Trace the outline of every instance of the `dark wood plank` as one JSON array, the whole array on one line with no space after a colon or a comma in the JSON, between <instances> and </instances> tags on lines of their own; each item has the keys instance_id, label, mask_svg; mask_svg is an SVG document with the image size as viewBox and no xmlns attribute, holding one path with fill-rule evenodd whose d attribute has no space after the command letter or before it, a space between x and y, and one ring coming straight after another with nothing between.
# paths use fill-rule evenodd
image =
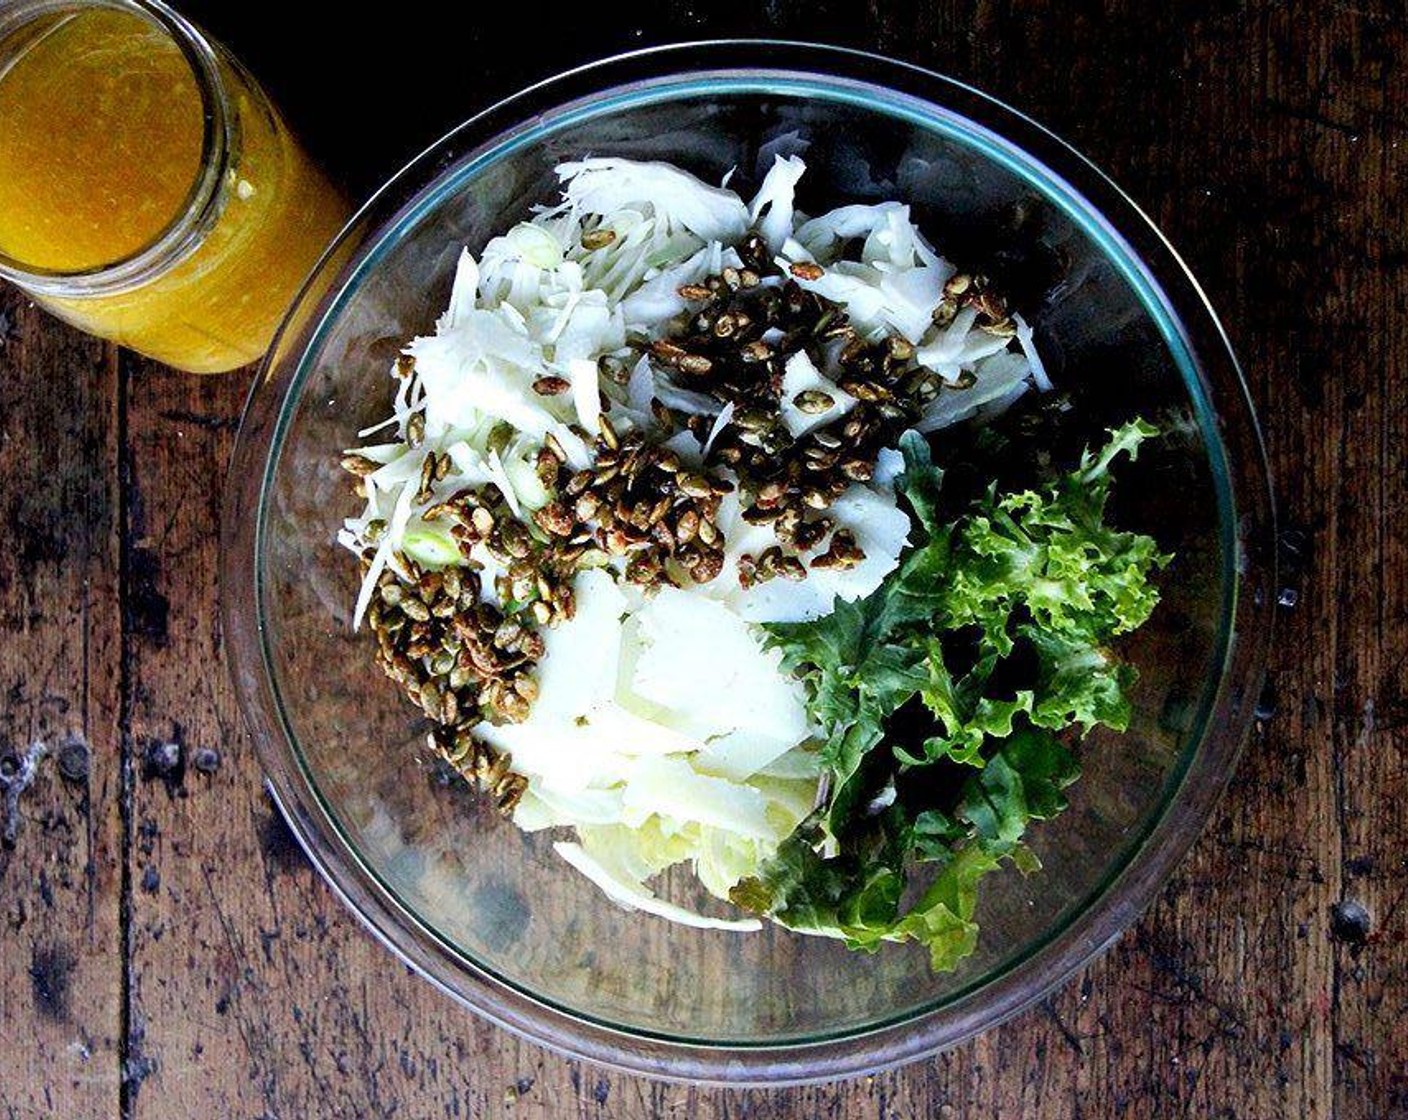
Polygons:
<instances>
[{"instance_id":1,"label":"dark wood plank","mask_svg":"<svg viewBox=\"0 0 1408 1120\"><path fill-rule=\"evenodd\" d=\"M1290 104L1308 112L1332 212L1350 209L1358 220L1337 225L1329 279L1335 294L1310 303L1322 336L1317 349L1324 368L1335 361L1335 338L1362 337L1362 356L1326 385L1342 413L1333 458L1342 481L1333 508L1323 510L1324 534L1335 533L1337 564L1320 566L1318 591L1338 603L1335 674L1318 680L1310 698L1332 723L1336 860L1327 871L1334 890L1328 915L1335 959L1329 990L1333 1018L1334 1102L1340 1116L1408 1114L1408 914L1403 904L1408 897L1408 732L1405 728L1404 667L1408 662L1408 605L1403 525L1408 509L1408 418L1402 374L1408 353L1408 330L1402 315L1408 236L1398 218L1407 199L1408 147L1404 145L1405 74L1408 31L1401 22L1347 17L1315 70L1314 92Z\"/></svg>"},{"instance_id":2,"label":"dark wood plank","mask_svg":"<svg viewBox=\"0 0 1408 1120\"><path fill-rule=\"evenodd\" d=\"M122 1064L122 962L119 917L122 860L118 583L117 399L114 349L58 326L12 289L0 291L0 615L0 1037L0 1114L13 1118L116 1115Z\"/></svg>"}]
</instances>

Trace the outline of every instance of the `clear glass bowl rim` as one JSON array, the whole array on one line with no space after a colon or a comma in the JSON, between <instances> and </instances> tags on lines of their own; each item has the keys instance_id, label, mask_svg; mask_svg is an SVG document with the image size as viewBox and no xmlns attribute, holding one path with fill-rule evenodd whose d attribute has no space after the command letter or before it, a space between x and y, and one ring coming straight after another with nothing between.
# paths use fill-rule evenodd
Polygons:
<instances>
[{"instance_id":1,"label":"clear glass bowl rim","mask_svg":"<svg viewBox=\"0 0 1408 1120\"><path fill-rule=\"evenodd\" d=\"M1225 332L1192 274L1150 220L1111 180L1065 142L1023 114L965 84L916 66L845 48L765 39L675 44L633 52L564 72L497 103L457 127L402 169L359 211L321 261L290 310L247 399L227 484L222 532L221 611L235 689L275 801L324 880L379 941L440 989L504 1028L576 1057L636 1074L709 1084L774 1085L832 1080L898 1065L956 1044L1022 1010L1101 954L1144 910L1197 837L1231 777L1259 694L1270 637L1275 567L1274 518L1268 470L1251 401ZM297 404L305 349L347 286L406 215L424 209L424 196L447 168L470 162L577 100L687 76L690 80L796 78L871 92L878 102L899 97L991 138L1022 165L1062 188L1115 241L1154 286L1195 363L1188 389L1215 428L1204 433L1223 461L1212 469L1230 504L1224 527L1231 535L1235 561L1221 675L1206 711L1201 739L1186 756L1183 777L1144 837L1085 908L990 980L941 1004L868 1030L783 1045L681 1041L611 1026L552 1005L502 981L441 939L392 895L340 834L302 762L283 715L268 660L259 590L260 536L266 480L277 459L286 418Z\"/></svg>"}]
</instances>

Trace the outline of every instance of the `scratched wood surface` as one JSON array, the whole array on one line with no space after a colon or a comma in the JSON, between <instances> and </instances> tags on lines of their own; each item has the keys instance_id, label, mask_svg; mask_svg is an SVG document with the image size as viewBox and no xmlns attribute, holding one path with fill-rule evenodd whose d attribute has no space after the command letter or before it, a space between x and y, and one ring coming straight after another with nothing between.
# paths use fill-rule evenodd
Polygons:
<instances>
[{"instance_id":1,"label":"scratched wood surface","mask_svg":"<svg viewBox=\"0 0 1408 1120\"><path fill-rule=\"evenodd\" d=\"M174 374L74 334L7 289L0 297L0 1117L19 1118L624 1117L1067 1117L1384 1118L1408 1116L1408 764L1405 760L1408 541L1408 370L1408 32L1397 8L1384 4L960 2L765 0L721 14L708 5L632 3L545 15L530 44L489 39L466 6L402 0L394 20L340 23L311 54L303 37L272 34L282 10L269 0L232 4L186 5L261 75L325 161L356 190L368 189L444 128L494 97L569 63L653 41L743 33L818 38L873 48L956 74L1038 116L1110 171L1172 236L1228 323L1265 426L1282 516L1287 591L1263 714L1225 804L1157 904L1102 961L1036 1008L954 1052L872 1079L793 1091L728 1093L648 1083L561 1059L471 1019L371 943L314 875L269 805L225 677L215 615L219 489L247 376L203 380Z\"/></svg>"}]
</instances>

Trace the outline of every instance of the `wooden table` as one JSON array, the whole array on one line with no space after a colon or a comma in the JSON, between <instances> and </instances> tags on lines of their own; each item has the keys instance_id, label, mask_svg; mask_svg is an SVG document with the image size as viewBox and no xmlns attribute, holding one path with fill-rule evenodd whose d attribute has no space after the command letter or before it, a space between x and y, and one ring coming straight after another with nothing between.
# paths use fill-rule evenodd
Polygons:
<instances>
[{"instance_id":1,"label":"wooden table","mask_svg":"<svg viewBox=\"0 0 1408 1120\"><path fill-rule=\"evenodd\" d=\"M268 801L225 676L215 612L220 487L248 375L203 379L170 373L63 327L8 289L0 297L0 769L5 788L0 873L0 1115L11 1120L372 1117L1072 1117L1383 1118L1408 1116L1408 775L1405 764L1408 579L1408 377L1408 33L1384 0L1285 6L1254 0L1152 5L1094 2L759 0L745 13L710 15L707 3L587 5L504 40L476 29L471 6L400 0L384 27L350 17L321 44L278 32L282 9L265 0L227 5L187 5L261 74L326 161L359 191L485 100L575 60L646 42L743 32L826 38L890 52L963 77L1041 118L1109 170L1171 235L1205 285L1243 357L1277 474L1287 585L1266 707L1226 803L1158 903L1106 958L1040 1005L972 1043L903 1071L804 1091L728 1093L649 1083L561 1059L471 1018L373 944L310 869ZM27 789L22 767L43 746Z\"/></svg>"}]
</instances>

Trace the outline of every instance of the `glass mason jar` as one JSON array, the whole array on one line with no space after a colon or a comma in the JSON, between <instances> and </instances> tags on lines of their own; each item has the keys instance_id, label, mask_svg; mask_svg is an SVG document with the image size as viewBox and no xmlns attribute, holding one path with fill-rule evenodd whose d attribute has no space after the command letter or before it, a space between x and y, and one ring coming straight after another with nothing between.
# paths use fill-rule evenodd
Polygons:
<instances>
[{"instance_id":1,"label":"glass mason jar","mask_svg":"<svg viewBox=\"0 0 1408 1120\"><path fill-rule=\"evenodd\" d=\"M180 369L203 373L234 369L262 356L301 282L346 219L347 203L308 158L256 82L227 52L158 0L9 0L0 7L0 272L57 315L87 332L111 339Z\"/></svg>"}]
</instances>

